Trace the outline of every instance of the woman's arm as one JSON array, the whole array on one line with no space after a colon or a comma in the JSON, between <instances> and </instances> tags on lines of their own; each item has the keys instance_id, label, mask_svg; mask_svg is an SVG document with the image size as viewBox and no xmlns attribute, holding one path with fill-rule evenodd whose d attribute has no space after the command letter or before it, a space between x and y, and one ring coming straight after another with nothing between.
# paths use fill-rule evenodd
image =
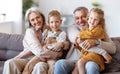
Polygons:
<instances>
[{"instance_id":1,"label":"woman's arm","mask_svg":"<svg viewBox=\"0 0 120 74\"><path fill-rule=\"evenodd\" d=\"M27 29L26 32L23 42L23 44L24 48L30 50L34 55L39 56L40 54L41 51L42 53L42 47L41 43L37 37L33 29L31 28L29 29Z\"/></svg>"}]
</instances>

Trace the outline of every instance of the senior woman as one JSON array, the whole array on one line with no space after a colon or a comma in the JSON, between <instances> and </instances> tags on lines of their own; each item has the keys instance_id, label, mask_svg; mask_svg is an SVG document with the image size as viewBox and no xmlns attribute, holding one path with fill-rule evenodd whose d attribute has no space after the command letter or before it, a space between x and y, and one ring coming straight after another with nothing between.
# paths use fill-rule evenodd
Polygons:
<instances>
[{"instance_id":1,"label":"senior woman","mask_svg":"<svg viewBox=\"0 0 120 74\"><path fill-rule=\"evenodd\" d=\"M28 27L25 34L23 41L24 50L19 54L15 57L6 61L4 65L3 74L22 74L22 72L24 69L29 60L33 58L31 57L38 56L39 56L41 51L42 43L41 45L43 38L44 40L44 34L43 34L45 29L46 29L45 23L45 19L43 14L37 9L39 8L33 7L29 9L28 9L25 16L25 23ZM40 62L36 64L33 69L32 74L47 74L46 70L47 70L48 67L46 63L44 62Z\"/></svg>"}]
</instances>

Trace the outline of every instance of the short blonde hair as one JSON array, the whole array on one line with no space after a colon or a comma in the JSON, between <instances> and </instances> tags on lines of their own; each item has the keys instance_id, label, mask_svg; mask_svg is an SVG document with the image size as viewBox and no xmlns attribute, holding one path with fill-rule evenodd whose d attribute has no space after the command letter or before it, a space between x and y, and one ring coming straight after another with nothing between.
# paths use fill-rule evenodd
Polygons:
<instances>
[{"instance_id":1,"label":"short blonde hair","mask_svg":"<svg viewBox=\"0 0 120 74\"><path fill-rule=\"evenodd\" d=\"M55 10L51 10L53 11L49 12L48 17L48 23L50 18L51 17L57 17L61 19L61 15L59 11Z\"/></svg>"}]
</instances>

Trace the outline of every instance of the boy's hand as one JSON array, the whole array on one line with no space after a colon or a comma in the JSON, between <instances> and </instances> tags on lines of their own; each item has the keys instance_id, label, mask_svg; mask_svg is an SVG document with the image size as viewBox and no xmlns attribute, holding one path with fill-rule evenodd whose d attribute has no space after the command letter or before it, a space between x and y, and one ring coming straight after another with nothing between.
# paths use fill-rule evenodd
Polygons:
<instances>
[{"instance_id":1,"label":"boy's hand","mask_svg":"<svg viewBox=\"0 0 120 74\"><path fill-rule=\"evenodd\" d=\"M62 43L56 43L52 44L53 46L54 47L50 50L55 51L57 52L60 51L63 46Z\"/></svg>"}]
</instances>

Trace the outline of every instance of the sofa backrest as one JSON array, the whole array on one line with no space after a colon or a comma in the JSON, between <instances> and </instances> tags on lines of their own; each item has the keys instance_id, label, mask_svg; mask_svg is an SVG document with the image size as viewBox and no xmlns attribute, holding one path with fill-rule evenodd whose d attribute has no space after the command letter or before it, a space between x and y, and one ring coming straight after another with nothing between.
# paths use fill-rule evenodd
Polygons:
<instances>
[{"instance_id":1,"label":"sofa backrest","mask_svg":"<svg viewBox=\"0 0 120 74\"><path fill-rule=\"evenodd\" d=\"M0 60L4 60L12 58L17 55L17 54L23 50L22 39L23 41L23 35L19 34L10 34L4 33L0 33Z\"/></svg>"}]
</instances>

